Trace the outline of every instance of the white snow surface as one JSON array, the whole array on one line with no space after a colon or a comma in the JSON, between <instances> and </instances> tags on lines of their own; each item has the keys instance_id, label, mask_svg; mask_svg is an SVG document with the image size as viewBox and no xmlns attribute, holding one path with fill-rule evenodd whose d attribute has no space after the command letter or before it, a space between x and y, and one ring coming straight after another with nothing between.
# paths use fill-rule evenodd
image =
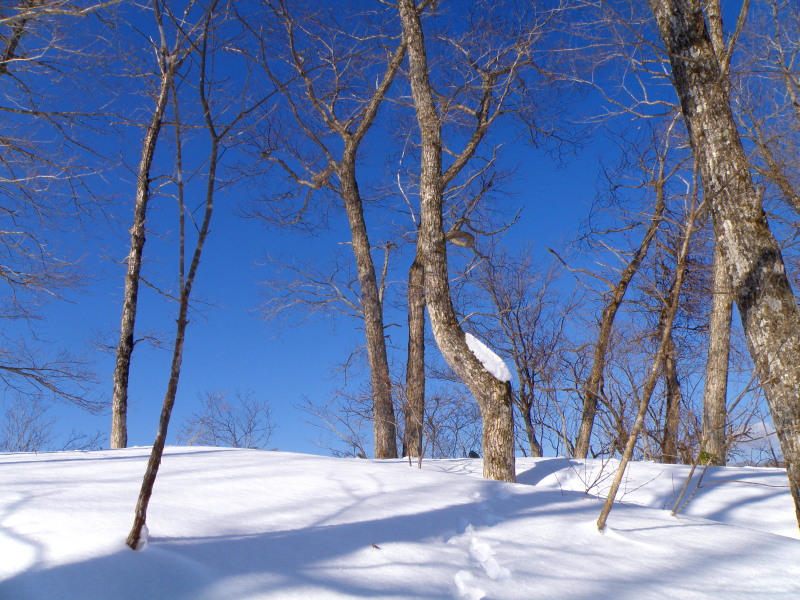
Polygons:
<instances>
[{"instance_id":1,"label":"white snow surface","mask_svg":"<svg viewBox=\"0 0 800 600\"><path fill-rule=\"evenodd\" d=\"M0 454L0 597L4 600L84 600L427 599L529 599L800 598L800 539L783 469L713 468L704 475L703 486L676 518L669 511L689 467L633 462L604 534L595 529L601 500L616 464L558 458L518 459L518 484L482 480L480 459L425 461L420 471L406 462L330 458L275 452L194 447L166 449L148 513L149 537L143 550L135 552L124 546L150 448L42 454Z\"/></svg>"},{"instance_id":2,"label":"white snow surface","mask_svg":"<svg viewBox=\"0 0 800 600\"><path fill-rule=\"evenodd\" d=\"M503 359L476 337L469 333L465 333L466 343L469 348L476 357L482 364L494 377L500 381L507 382L511 381L512 377L511 373Z\"/></svg>"}]
</instances>

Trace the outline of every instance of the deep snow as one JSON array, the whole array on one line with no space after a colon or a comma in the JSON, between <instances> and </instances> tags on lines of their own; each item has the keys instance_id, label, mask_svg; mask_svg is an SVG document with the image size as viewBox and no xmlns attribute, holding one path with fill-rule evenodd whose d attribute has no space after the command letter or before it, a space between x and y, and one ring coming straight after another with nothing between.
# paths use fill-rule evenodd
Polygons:
<instances>
[{"instance_id":1,"label":"deep snow","mask_svg":"<svg viewBox=\"0 0 800 600\"><path fill-rule=\"evenodd\" d=\"M532 599L545 598L800 598L800 541L782 469L715 468L706 473L703 487L677 518L661 508L671 505L689 467L634 462L620 503L610 515L608 532L600 534L594 526L601 506L595 494L603 492L611 465L601 474L602 463L551 458L518 460L519 485L482 480L480 460L425 461L421 471L405 462L337 459L276 452L205 448L168 448L148 512L149 543L138 553L124 546L149 448L114 451L0 455L0 599L5 600L174 600L378 598Z\"/></svg>"}]
</instances>

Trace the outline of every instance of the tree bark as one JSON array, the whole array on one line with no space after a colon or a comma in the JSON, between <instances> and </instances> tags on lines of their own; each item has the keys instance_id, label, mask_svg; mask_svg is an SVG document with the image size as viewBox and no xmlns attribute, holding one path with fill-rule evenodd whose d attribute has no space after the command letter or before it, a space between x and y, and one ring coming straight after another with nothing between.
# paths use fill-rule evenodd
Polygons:
<instances>
[{"instance_id":1,"label":"tree bark","mask_svg":"<svg viewBox=\"0 0 800 600\"><path fill-rule=\"evenodd\" d=\"M719 244L715 243L714 250L712 301L709 325L709 338L704 393L703 424L702 438L704 443L701 450L707 454L706 464L724 466L727 462L727 442L726 438L728 370L730 347L730 339L733 303L726 269L723 264Z\"/></svg>"},{"instance_id":2,"label":"tree bark","mask_svg":"<svg viewBox=\"0 0 800 600\"><path fill-rule=\"evenodd\" d=\"M648 0L670 57L673 83L677 93L706 196L711 203L711 212L716 236L741 317L749 349L766 396L783 453L797 518L800 524L800 402L797 397L800 386L800 322L796 300L787 277L779 246L770 230L752 179L748 162L731 109L725 83L705 25L702 4L699 0Z\"/></svg>"},{"instance_id":3,"label":"tree bark","mask_svg":"<svg viewBox=\"0 0 800 600\"><path fill-rule=\"evenodd\" d=\"M400 0L398 4L404 35L408 48L410 82L421 137L420 188L421 223L418 244L424 261L426 302L432 330L438 346L448 364L469 388L478 403L483 419L483 475L487 478L513 482L515 477L513 411L510 383L499 380L489 373L467 346L464 333L459 324L451 299L445 234L443 224L443 197L446 184L442 169L442 151L441 124L436 109L430 84L424 37L418 12L414 0ZM468 156L462 155L456 161L467 162Z\"/></svg>"},{"instance_id":4,"label":"tree bark","mask_svg":"<svg viewBox=\"0 0 800 600\"><path fill-rule=\"evenodd\" d=\"M352 237L352 248L356 261L365 331L367 352L370 367L371 385L373 401L374 444L375 459L397 458L396 424L392 396L390 374L385 339L382 301L379 290L364 216L363 205L358 188L355 170L357 145L347 145L339 166L340 190L348 218Z\"/></svg>"},{"instance_id":5,"label":"tree bark","mask_svg":"<svg viewBox=\"0 0 800 600\"><path fill-rule=\"evenodd\" d=\"M160 417L156 436L143 480L135 511L134 522L126 542L133 551L140 549L141 534L146 523L147 511L164 450L168 428L177 393L181 371L186 329L188 325L188 311L193 286L209 230L214 207L214 196L216 189L216 178L221 138L230 131L232 125L228 126L220 136L212 120L205 87L207 48L210 20L216 5L216 0L208 7L203 38L200 44L200 83L198 87L207 130L211 138L206 183L203 221L200 227L188 271L185 271L185 222L183 217L186 206L184 201L180 138L177 145L178 164L176 169L181 176L178 183L179 213L179 282L180 292L178 317L169 379ZM177 115L175 127L179 131L180 125ZM234 122L244 115L240 114ZM177 94L173 85L172 92ZM177 113L177 97L175 101Z\"/></svg>"},{"instance_id":6,"label":"tree bark","mask_svg":"<svg viewBox=\"0 0 800 600\"><path fill-rule=\"evenodd\" d=\"M167 102L177 66L177 61L169 60L161 75L160 87L153 114L143 141L142 152L137 174L137 185L133 223L130 230L131 240L130 249L128 257L119 340L117 348L115 369L113 377L112 418L110 445L112 449L126 448L127 444L127 423L128 389L131 359L135 344L134 333L138 302L139 280L146 237L145 236L147 208L151 194L150 187L150 173L158 139L162 126Z\"/></svg>"},{"instance_id":7,"label":"tree bark","mask_svg":"<svg viewBox=\"0 0 800 600\"><path fill-rule=\"evenodd\" d=\"M424 318L425 304L424 286L425 280L422 258L418 253L409 270L407 302L409 334L407 352L405 428L404 435L404 455L410 457L421 457L423 453L423 431L425 400L425 322Z\"/></svg>"},{"instance_id":8,"label":"tree bark","mask_svg":"<svg viewBox=\"0 0 800 600\"><path fill-rule=\"evenodd\" d=\"M680 407L682 398L676 362L674 337L671 330L666 339L666 344L662 369L665 380L666 400L664 424L661 449L662 453L661 459L663 463L673 464L678 462L678 437L680 421Z\"/></svg>"}]
</instances>

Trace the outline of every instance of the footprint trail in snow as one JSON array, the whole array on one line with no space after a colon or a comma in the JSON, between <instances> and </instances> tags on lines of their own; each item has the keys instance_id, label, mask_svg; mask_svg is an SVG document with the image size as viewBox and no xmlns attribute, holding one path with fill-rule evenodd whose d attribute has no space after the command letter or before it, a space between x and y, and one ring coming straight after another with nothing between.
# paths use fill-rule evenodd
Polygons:
<instances>
[{"instance_id":1,"label":"footprint trail in snow","mask_svg":"<svg viewBox=\"0 0 800 600\"><path fill-rule=\"evenodd\" d=\"M455 591L454 598L461 600L481 600L486 597L485 585L492 582L509 578L511 574L508 568L501 565L495 557L495 551L492 545L475 527L472 523L462 521L459 534L450 539L447 543L463 547L468 555L469 569L461 569L454 575ZM478 520L482 521L488 528L500 523L504 520L497 516L491 509L486 502L481 502L478 506ZM474 493L471 498L480 502L480 494Z\"/></svg>"}]
</instances>

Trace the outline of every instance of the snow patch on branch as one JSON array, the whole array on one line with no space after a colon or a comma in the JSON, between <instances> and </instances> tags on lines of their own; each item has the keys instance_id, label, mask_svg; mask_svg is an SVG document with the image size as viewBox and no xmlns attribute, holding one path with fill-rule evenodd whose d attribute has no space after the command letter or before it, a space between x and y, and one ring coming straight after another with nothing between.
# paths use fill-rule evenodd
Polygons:
<instances>
[{"instance_id":1,"label":"snow patch on branch","mask_svg":"<svg viewBox=\"0 0 800 600\"><path fill-rule=\"evenodd\" d=\"M470 333L465 334L467 345L474 355L479 360L489 373L502 382L510 382L512 377L511 373L503 359L499 357L496 353Z\"/></svg>"}]
</instances>

